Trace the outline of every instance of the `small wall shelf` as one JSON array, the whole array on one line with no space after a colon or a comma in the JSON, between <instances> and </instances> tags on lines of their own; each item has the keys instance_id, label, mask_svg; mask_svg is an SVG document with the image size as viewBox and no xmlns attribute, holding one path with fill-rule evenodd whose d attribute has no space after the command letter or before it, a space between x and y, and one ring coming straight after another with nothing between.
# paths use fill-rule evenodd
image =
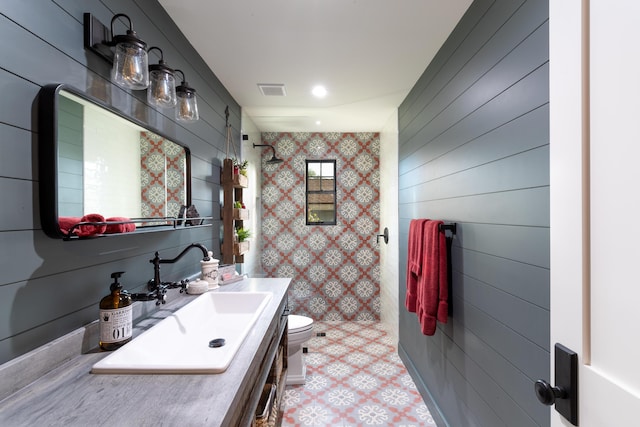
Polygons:
<instances>
[{"instance_id":1,"label":"small wall shelf","mask_svg":"<svg viewBox=\"0 0 640 427\"><path fill-rule=\"evenodd\" d=\"M243 255L247 252L249 251L250 247L249 241L242 241L244 242L240 242L234 243L234 255L237 256Z\"/></svg>"},{"instance_id":2,"label":"small wall shelf","mask_svg":"<svg viewBox=\"0 0 640 427\"><path fill-rule=\"evenodd\" d=\"M190 218L184 217L180 218L174 217L163 217L161 218L131 218L126 220L118 221L88 222L79 222L73 225L66 233L61 231L64 235L63 240L67 241L92 239L98 237L105 237L116 236L126 234L136 234L159 231L175 230L206 226L212 227L213 217L196 217ZM120 225L131 224L135 225L135 229L128 231L121 231L110 233L98 233L89 235L81 236L74 234L75 230L81 229L81 227L90 227L94 228Z\"/></svg>"},{"instance_id":3,"label":"small wall shelf","mask_svg":"<svg viewBox=\"0 0 640 427\"><path fill-rule=\"evenodd\" d=\"M248 209L240 208L234 208L233 213L233 219L237 221L248 220L249 218L249 213Z\"/></svg>"},{"instance_id":4,"label":"small wall shelf","mask_svg":"<svg viewBox=\"0 0 640 427\"><path fill-rule=\"evenodd\" d=\"M233 187L236 188L248 188L248 178L245 176L241 174L234 174L233 171L233 165L232 168L232 177ZM228 160L230 159L226 159L224 160Z\"/></svg>"}]
</instances>

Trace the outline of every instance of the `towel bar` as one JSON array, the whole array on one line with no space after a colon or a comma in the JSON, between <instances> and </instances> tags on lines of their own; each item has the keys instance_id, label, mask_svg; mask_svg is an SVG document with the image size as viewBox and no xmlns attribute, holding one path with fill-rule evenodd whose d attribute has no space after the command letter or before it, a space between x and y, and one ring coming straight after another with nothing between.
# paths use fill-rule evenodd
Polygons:
<instances>
[{"instance_id":1,"label":"towel bar","mask_svg":"<svg viewBox=\"0 0 640 427\"><path fill-rule=\"evenodd\" d=\"M439 231L444 232L447 230L450 230L454 236L456 233L457 227L457 223L451 223L449 224L440 224L438 227Z\"/></svg>"}]
</instances>

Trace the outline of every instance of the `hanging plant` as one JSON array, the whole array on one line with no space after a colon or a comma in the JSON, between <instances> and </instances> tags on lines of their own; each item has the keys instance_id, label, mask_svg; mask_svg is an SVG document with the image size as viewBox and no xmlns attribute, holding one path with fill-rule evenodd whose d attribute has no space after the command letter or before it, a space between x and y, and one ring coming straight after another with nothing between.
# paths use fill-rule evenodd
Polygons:
<instances>
[{"instance_id":1,"label":"hanging plant","mask_svg":"<svg viewBox=\"0 0 640 427\"><path fill-rule=\"evenodd\" d=\"M243 227L240 227L236 229L237 239L238 237L238 242L242 242L251 237L251 232L250 230Z\"/></svg>"}]
</instances>

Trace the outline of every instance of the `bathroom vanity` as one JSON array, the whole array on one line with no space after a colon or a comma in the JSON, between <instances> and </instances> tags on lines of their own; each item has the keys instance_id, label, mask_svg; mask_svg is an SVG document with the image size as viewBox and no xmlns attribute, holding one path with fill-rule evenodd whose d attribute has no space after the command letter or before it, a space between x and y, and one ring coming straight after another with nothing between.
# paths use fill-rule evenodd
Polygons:
<instances>
[{"instance_id":1,"label":"bathroom vanity","mask_svg":"<svg viewBox=\"0 0 640 427\"><path fill-rule=\"evenodd\" d=\"M91 367L109 353L97 349L96 322L5 364L0 369L0 426L23 426L27 425L68 426L106 425L113 426L173 425L250 426L255 422L256 411L264 412L260 399L271 394L275 415L280 407L286 374L287 346L287 293L291 279L255 279L239 281L209 292L272 292L272 297L225 371L218 374L91 374ZM166 305L150 309L152 315L134 325L134 337L198 297L175 293L171 294ZM173 344L167 341L167 350Z\"/></svg>"}]
</instances>

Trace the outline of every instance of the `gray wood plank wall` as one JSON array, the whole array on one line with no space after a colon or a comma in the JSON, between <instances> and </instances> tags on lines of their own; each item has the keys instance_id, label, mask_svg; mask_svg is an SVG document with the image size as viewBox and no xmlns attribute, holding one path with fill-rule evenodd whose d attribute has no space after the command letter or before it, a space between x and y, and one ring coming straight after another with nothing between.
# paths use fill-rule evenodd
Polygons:
<instances>
[{"instance_id":1,"label":"gray wood plank wall","mask_svg":"<svg viewBox=\"0 0 640 427\"><path fill-rule=\"evenodd\" d=\"M399 206L401 235L400 248L400 328L399 351L426 399L434 402L434 413L443 426L549 426L549 409L538 403L533 392L533 381L549 376L549 157L548 52L548 1L476 0L400 107L399 112ZM412 218L441 219L459 224L452 251L453 273L452 314L447 324L439 324L436 334L430 338L421 334L416 316L404 308L408 226Z\"/></svg>"},{"instance_id":2,"label":"gray wood plank wall","mask_svg":"<svg viewBox=\"0 0 640 427\"><path fill-rule=\"evenodd\" d=\"M96 319L99 299L108 291L111 271L126 271L122 281L129 290L140 291L153 272L149 261L157 249L164 258L173 258L190 242L201 242L219 256L219 206L220 196L219 173L225 149L225 107L229 105L234 141L239 151L240 107L192 47L155 0L93 0L39 1L3 0L0 4L0 38L11 43L0 43L0 86L4 89L0 101L0 191L4 199L0 207L0 342L0 364ZM217 218L212 227L157 233L118 236L87 241L63 242L48 238L41 230L38 208L37 139L37 95L41 87L50 83L66 83L103 100L158 129L172 139L189 147L192 155L192 199L201 214ZM187 125L175 122L172 111L157 111L146 104L146 92L128 92L112 85L109 80L110 65L83 47L83 12L91 12L107 26L115 13L126 13L131 17L133 27L148 45L161 47L168 65L184 71L187 80L197 91L201 121ZM174 265L162 265L162 279L173 280L197 272L199 256L195 251Z\"/></svg>"}]
</instances>

